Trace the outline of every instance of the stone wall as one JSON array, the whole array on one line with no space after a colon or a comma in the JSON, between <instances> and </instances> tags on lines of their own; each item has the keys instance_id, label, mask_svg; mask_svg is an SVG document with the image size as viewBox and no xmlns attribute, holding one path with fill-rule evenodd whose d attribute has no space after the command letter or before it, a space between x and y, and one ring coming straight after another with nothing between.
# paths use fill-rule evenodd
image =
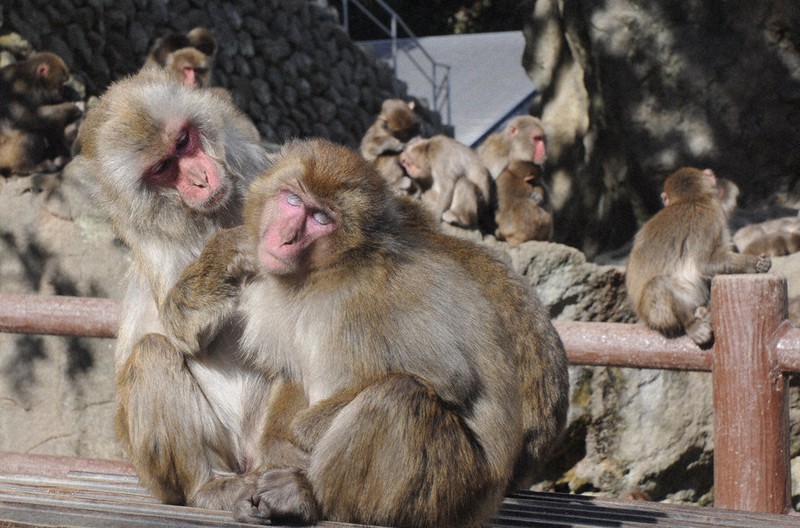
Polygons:
<instances>
[{"instance_id":1,"label":"stone wall","mask_svg":"<svg viewBox=\"0 0 800 528\"><path fill-rule=\"evenodd\" d=\"M355 147L379 111L383 99L391 97L409 98L404 84L396 80L388 66L381 64L351 41L339 23L337 12L323 3L300 0L274 0L225 2L217 0L7 0L0 5L0 33L16 32L29 41L35 50L50 50L61 55L91 95L101 94L110 82L138 70L154 40L168 32L184 32L201 25L213 30L219 43L214 83L229 89L239 105L256 123L265 141L276 143L298 137L317 136ZM422 119L429 131L442 129L439 116L426 110L422 104Z\"/></svg>"}]
</instances>

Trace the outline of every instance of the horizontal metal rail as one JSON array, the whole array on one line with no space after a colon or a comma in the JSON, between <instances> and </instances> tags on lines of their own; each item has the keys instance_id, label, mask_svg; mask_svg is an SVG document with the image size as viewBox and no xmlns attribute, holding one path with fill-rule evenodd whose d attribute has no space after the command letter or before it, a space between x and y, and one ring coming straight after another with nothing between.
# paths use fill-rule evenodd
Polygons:
<instances>
[{"instance_id":1,"label":"horizontal metal rail","mask_svg":"<svg viewBox=\"0 0 800 528\"><path fill-rule=\"evenodd\" d=\"M702 350L687 337L669 339L638 324L554 321L572 365L580 365L656 369L707 371L712 373L714 390L715 432L715 507L770 513L786 513L791 506L789 459L789 434L786 372L800 372L800 332L787 322L786 279L775 274L717 276L712 283L712 314L716 337L714 348ZM114 338L121 313L119 303L108 299L29 295L0 295L0 332Z\"/></svg>"}]
</instances>

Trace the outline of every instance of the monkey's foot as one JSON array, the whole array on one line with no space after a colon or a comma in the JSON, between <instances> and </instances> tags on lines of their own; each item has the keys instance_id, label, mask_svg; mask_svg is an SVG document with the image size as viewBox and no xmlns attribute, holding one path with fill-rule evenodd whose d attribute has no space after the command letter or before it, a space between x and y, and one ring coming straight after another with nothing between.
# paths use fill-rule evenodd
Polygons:
<instances>
[{"instance_id":1,"label":"monkey's foot","mask_svg":"<svg viewBox=\"0 0 800 528\"><path fill-rule=\"evenodd\" d=\"M234 515L237 521L253 523L265 523L270 520L274 523L313 524L319 520L320 516L319 508L314 497L310 484L302 474L293 470L285 469L267 470L259 476L255 492L251 497L243 496L234 509Z\"/></svg>"},{"instance_id":2,"label":"monkey's foot","mask_svg":"<svg viewBox=\"0 0 800 528\"><path fill-rule=\"evenodd\" d=\"M765 254L761 254L756 265L756 273L764 273L768 271L771 267L771 258Z\"/></svg>"},{"instance_id":3,"label":"monkey's foot","mask_svg":"<svg viewBox=\"0 0 800 528\"><path fill-rule=\"evenodd\" d=\"M707 307L701 306L694 311L695 319L687 328L685 333L697 344L700 346L709 345L713 339L713 332L711 326L711 314Z\"/></svg>"}]
</instances>

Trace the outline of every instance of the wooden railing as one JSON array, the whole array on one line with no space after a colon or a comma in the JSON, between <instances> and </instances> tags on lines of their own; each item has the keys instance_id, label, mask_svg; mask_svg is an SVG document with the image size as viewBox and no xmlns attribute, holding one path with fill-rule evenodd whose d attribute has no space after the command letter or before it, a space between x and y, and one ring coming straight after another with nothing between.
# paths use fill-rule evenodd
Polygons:
<instances>
[{"instance_id":1,"label":"wooden railing","mask_svg":"<svg viewBox=\"0 0 800 528\"><path fill-rule=\"evenodd\" d=\"M786 373L800 371L800 331L788 324L786 280L777 274L717 276L712 283L712 323L715 330L715 344L711 350L702 350L687 338L667 339L641 325L614 323L554 322L564 343L571 364L682 370L711 371L713 379L714 426L714 507L770 513L787 513L791 508L791 478L789 470L789 423ZM120 314L118 302L102 299L28 295L0 295L0 332L101 337L114 337Z\"/></svg>"}]
</instances>

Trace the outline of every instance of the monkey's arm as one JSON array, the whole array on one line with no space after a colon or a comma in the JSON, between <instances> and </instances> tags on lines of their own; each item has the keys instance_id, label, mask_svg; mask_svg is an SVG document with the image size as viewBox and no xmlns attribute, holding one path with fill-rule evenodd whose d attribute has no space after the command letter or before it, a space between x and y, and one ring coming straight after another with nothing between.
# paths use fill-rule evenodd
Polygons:
<instances>
[{"instance_id":1,"label":"monkey's arm","mask_svg":"<svg viewBox=\"0 0 800 528\"><path fill-rule=\"evenodd\" d=\"M197 355L203 346L209 342L216 336L223 324L234 312L241 290L242 281L251 271L249 260L242 251L246 243L246 232L243 226L219 231L208 241L197 260L191 263L185 268L176 284L171 290L161 306L160 318L168 334L173 338L178 349L185 354L192 356Z\"/></svg>"},{"instance_id":2,"label":"monkey's arm","mask_svg":"<svg viewBox=\"0 0 800 528\"><path fill-rule=\"evenodd\" d=\"M45 131L62 127L78 118L82 113L81 109L72 102L67 102L56 104L40 106L34 110L13 101L9 106L9 111L14 122L24 129L32 131Z\"/></svg>"},{"instance_id":3,"label":"monkey's arm","mask_svg":"<svg viewBox=\"0 0 800 528\"><path fill-rule=\"evenodd\" d=\"M768 271L771 267L771 261L770 257L763 254L758 256L738 253L734 253L728 249L724 250L720 249L711 259L707 266L706 273L710 276L721 274L750 273L763 273Z\"/></svg>"}]
</instances>

